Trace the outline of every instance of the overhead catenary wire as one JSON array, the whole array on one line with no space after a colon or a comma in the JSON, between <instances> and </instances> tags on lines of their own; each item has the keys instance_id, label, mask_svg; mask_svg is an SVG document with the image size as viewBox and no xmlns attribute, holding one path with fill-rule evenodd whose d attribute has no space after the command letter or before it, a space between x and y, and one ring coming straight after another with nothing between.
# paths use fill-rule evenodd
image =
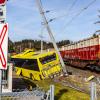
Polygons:
<instances>
[{"instance_id":1,"label":"overhead catenary wire","mask_svg":"<svg viewBox=\"0 0 100 100\"><path fill-rule=\"evenodd\" d=\"M68 11L66 15L70 14L71 11L75 5L78 0L74 0Z\"/></svg>"},{"instance_id":2,"label":"overhead catenary wire","mask_svg":"<svg viewBox=\"0 0 100 100\"><path fill-rule=\"evenodd\" d=\"M61 19L61 18L68 17L68 16L65 12L65 14L58 16L49 20L49 22ZM69 14L76 14L76 12L72 12ZM78 12L78 11L77 10L77 12Z\"/></svg>"},{"instance_id":3,"label":"overhead catenary wire","mask_svg":"<svg viewBox=\"0 0 100 100\"><path fill-rule=\"evenodd\" d=\"M78 0L74 0L72 4L69 8L67 13L63 15L50 19L49 22L50 22L57 19L67 16L68 17L69 16L72 9L75 5ZM49 12L51 11L50 9Z\"/></svg>"},{"instance_id":4,"label":"overhead catenary wire","mask_svg":"<svg viewBox=\"0 0 100 100\"><path fill-rule=\"evenodd\" d=\"M72 18L69 22L68 20L68 23L65 25L63 30L67 28L66 27L72 23L82 12L83 14L83 11L87 10L90 6L96 2L98 0L92 0L94 1L90 2L87 6L80 10L80 12L79 12L73 17Z\"/></svg>"}]
</instances>

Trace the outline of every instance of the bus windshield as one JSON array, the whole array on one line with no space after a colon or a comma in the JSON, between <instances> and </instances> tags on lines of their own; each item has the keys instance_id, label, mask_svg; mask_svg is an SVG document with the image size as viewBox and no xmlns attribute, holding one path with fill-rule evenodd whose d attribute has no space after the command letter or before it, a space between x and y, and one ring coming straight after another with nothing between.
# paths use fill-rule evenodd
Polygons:
<instances>
[{"instance_id":1,"label":"bus windshield","mask_svg":"<svg viewBox=\"0 0 100 100\"><path fill-rule=\"evenodd\" d=\"M54 52L52 55L48 55L39 59L42 64L45 64L52 61L56 60L56 54Z\"/></svg>"}]
</instances>

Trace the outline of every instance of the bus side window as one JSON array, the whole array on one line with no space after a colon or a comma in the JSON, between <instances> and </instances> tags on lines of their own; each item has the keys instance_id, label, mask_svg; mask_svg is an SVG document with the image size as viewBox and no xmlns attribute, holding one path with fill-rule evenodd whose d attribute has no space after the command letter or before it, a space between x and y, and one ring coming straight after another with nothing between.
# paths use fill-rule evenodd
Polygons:
<instances>
[{"instance_id":1,"label":"bus side window","mask_svg":"<svg viewBox=\"0 0 100 100\"><path fill-rule=\"evenodd\" d=\"M23 66L23 68L31 70L39 71L39 69L38 64L36 59L30 59L26 60L26 62Z\"/></svg>"},{"instance_id":2,"label":"bus side window","mask_svg":"<svg viewBox=\"0 0 100 100\"><path fill-rule=\"evenodd\" d=\"M22 59L12 59L14 66L18 67L22 67L23 63L24 65L24 60Z\"/></svg>"},{"instance_id":3,"label":"bus side window","mask_svg":"<svg viewBox=\"0 0 100 100\"><path fill-rule=\"evenodd\" d=\"M52 55L48 55L44 57L39 59L42 64L45 64L54 60L56 60L56 54L54 52Z\"/></svg>"}]
</instances>

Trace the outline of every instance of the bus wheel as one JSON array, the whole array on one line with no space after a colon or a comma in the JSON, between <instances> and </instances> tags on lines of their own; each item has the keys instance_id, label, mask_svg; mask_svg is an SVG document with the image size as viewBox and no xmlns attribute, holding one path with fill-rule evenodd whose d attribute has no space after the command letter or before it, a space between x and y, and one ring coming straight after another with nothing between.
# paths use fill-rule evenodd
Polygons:
<instances>
[{"instance_id":1,"label":"bus wheel","mask_svg":"<svg viewBox=\"0 0 100 100\"><path fill-rule=\"evenodd\" d=\"M30 85L28 85L27 88L29 91L32 91L33 87Z\"/></svg>"},{"instance_id":2,"label":"bus wheel","mask_svg":"<svg viewBox=\"0 0 100 100\"><path fill-rule=\"evenodd\" d=\"M31 72L30 77L30 79L34 80L34 77Z\"/></svg>"},{"instance_id":3,"label":"bus wheel","mask_svg":"<svg viewBox=\"0 0 100 100\"><path fill-rule=\"evenodd\" d=\"M20 76L24 76L22 74L22 72L21 70Z\"/></svg>"},{"instance_id":4,"label":"bus wheel","mask_svg":"<svg viewBox=\"0 0 100 100\"><path fill-rule=\"evenodd\" d=\"M39 74L40 80L42 80L41 74L40 76Z\"/></svg>"}]
</instances>

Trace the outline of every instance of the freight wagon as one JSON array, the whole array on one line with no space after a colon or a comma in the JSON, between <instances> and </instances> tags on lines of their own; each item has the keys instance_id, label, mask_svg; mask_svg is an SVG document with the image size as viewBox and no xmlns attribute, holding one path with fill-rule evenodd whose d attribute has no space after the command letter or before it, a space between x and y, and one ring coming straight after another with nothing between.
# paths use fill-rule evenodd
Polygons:
<instances>
[{"instance_id":1,"label":"freight wagon","mask_svg":"<svg viewBox=\"0 0 100 100\"><path fill-rule=\"evenodd\" d=\"M62 47L60 51L60 52L62 56L62 57L66 63L72 65L76 67L84 68L88 68L92 70L92 71L96 71L100 72L100 35L96 35L94 36L93 36L89 38L73 43Z\"/></svg>"}]
</instances>

